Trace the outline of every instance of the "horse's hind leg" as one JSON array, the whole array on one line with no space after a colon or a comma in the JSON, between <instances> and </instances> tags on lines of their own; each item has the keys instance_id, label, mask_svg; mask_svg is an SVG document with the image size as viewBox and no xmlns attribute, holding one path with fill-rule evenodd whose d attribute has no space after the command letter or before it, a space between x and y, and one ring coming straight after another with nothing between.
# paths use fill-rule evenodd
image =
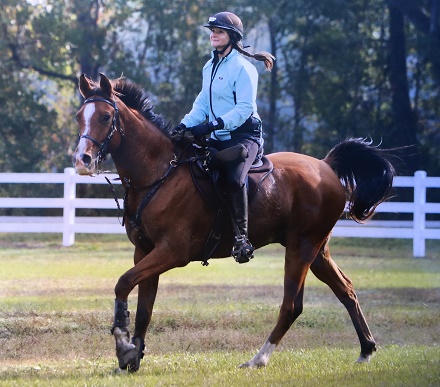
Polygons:
<instances>
[{"instance_id":1,"label":"horse's hind leg","mask_svg":"<svg viewBox=\"0 0 440 387\"><path fill-rule=\"evenodd\" d=\"M284 335L293 323L302 312L303 308L304 283L297 296L296 296L292 304L292 308L283 309L283 307L281 307L278 323L274 330L255 356L249 361L239 366L242 368L249 367L263 367L267 365L272 353Z\"/></svg>"},{"instance_id":2,"label":"horse's hind leg","mask_svg":"<svg viewBox=\"0 0 440 387\"><path fill-rule=\"evenodd\" d=\"M239 367L259 367L266 366L272 353L292 324L302 312L303 308L304 281L309 268L311 259L307 261L307 257L313 257L316 253L316 249L314 249L306 243L304 243L301 250L301 246L291 250L286 247L285 277L284 278L284 297L280 310L277 324L264 344L256 355L249 361Z\"/></svg>"},{"instance_id":3,"label":"horse's hind leg","mask_svg":"<svg viewBox=\"0 0 440 387\"><path fill-rule=\"evenodd\" d=\"M329 252L327 242L319 252L316 258L310 268L314 275L320 280L329 286L340 301L346 308L350 316L360 341L361 348L361 352L357 362L368 362L376 349L376 345L374 339L363 314L360 306L351 280L343 273L332 259Z\"/></svg>"}]
</instances>

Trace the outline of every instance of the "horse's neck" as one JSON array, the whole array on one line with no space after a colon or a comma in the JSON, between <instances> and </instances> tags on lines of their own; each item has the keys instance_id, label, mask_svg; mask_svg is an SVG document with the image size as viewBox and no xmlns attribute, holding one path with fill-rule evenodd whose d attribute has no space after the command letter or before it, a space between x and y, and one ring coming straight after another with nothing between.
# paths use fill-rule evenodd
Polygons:
<instances>
[{"instance_id":1,"label":"horse's neck","mask_svg":"<svg viewBox=\"0 0 440 387\"><path fill-rule=\"evenodd\" d=\"M152 123L132 116L130 119L120 119L124 129L124 136L118 150L112 154L113 160L120 176L123 179L128 179L132 184L140 187L149 185L161 177L166 171L173 157L173 146L170 140Z\"/></svg>"}]
</instances>

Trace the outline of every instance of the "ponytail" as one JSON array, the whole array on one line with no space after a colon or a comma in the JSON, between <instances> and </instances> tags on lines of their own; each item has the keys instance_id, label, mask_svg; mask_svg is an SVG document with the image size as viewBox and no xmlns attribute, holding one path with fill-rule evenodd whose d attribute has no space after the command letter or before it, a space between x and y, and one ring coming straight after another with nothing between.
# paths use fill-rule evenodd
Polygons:
<instances>
[{"instance_id":1,"label":"ponytail","mask_svg":"<svg viewBox=\"0 0 440 387\"><path fill-rule=\"evenodd\" d=\"M259 61L263 61L265 66L266 70L271 71L273 67L273 63L276 58L271 54L268 52L264 51L254 54L248 53L250 52L245 51L243 45L241 41L233 41L233 48L234 48L239 52L245 56L253 58Z\"/></svg>"}]
</instances>

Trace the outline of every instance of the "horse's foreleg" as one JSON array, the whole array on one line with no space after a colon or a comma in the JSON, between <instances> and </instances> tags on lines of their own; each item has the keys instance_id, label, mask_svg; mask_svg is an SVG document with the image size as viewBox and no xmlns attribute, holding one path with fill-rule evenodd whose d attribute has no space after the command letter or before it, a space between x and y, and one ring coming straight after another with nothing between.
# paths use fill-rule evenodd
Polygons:
<instances>
[{"instance_id":1,"label":"horse's foreleg","mask_svg":"<svg viewBox=\"0 0 440 387\"><path fill-rule=\"evenodd\" d=\"M116 300L115 303L115 321L112 330L116 343L116 352L119 364L119 368L123 369L127 369L132 372L137 371L140 365L140 362L144 355L145 343L145 337L148 326L151 320L152 312L157 292L158 286L159 276L154 276L138 284L138 300L134 333L131 342L128 328L129 324L129 313L127 309L127 304Z\"/></svg>"},{"instance_id":2,"label":"horse's foreleg","mask_svg":"<svg viewBox=\"0 0 440 387\"><path fill-rule=\"evenodd\" d=\"M262 367L267 365L272 353L292 324L302 312L303 306L304 282L309 266L306 262L291 262L286 254L284 289L284 298L280 310L277 324L264 344L256 355L249 361L239 367Z\"/></svg>"},{"instance_id":3,"label":"horse's foreleg","mask_svg":"<svg viewBox=\"0 0 440 387\"><path fill-rule=\"evenodd\" d=\"M376 348L376 344L360 307L352 282L339 268L332 259L328 250L327 244L318 254L315 260L311 266L311 270L317 278L329 286L340 301L346 308L350 316L360 341L361 348L361 352L357 362L368 362Z\"/></svg>"},{"instance_id":4,"label":"horse's foreleg","mask_svg":"<svg viewBox=\"0 0 440 387\"><path fill-rule=\"evenodd\" d=\"M151 320L153 308L158 288L159 276L155 276L143 282L138 285L138 299L134 334L131 342L136 346L136 358L134 363L132 360L130 369L135 371L139 368L140 362L144 355L143 351L145 347L144 343L146 332Z\"/></svg>"},{"instance_id":5,"label":"horse's foreleg","mask_svg":"<svg viewBox=\"0 0 440 387\"><path fill-rule=\"evenodd\" d=\"M116 352L120 368L135 371L139 368L139 364L143 348L143 343L146 330L151 318L151 314L156 295L158 283L158 278L160 274L172 268L184 265L180 260L170 258L174 255L170 251L156 248L146 256L138 261L135 266L122 275L115 287L115 317L112 332L115 338L116 344ZM135 328L135 333L132 341L130 343L129 324L129 315L127 302L128 296L132 290L137 285L139 285L138 307L137 312Z\"/></svg>"},{"instance_id":6,"label":"horse's foreleg","mask_svg":"<svg viewBox=\"0 0 440 387\"><path fill-rule=\"evenodd\" d=\"M131 360L136 354L136 346L130 343L130 336L128 328L130 322L127 302L121 301L116 298L115 303L114 323L111 331L115 338L116 344L116 351L119 363L120 369L125 369L130 368Z\"/></svg>"}]
</instances>

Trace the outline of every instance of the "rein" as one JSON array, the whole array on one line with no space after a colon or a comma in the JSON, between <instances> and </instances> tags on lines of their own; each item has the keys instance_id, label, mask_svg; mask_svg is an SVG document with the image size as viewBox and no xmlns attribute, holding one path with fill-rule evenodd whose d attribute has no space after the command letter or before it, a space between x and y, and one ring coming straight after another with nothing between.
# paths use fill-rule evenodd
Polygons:
<instances>
[{"instance_id":1,"label":"rein","mask_svg":"<svg viewBox=\"0 0 440 387\"><path fill-rule=\"evenodd\" d=\"M184 162L177 162L177 157L175 153L173 158L170 162L168 168L162 177L156 180L154 183L150 185L150 189L144 196L138 206L136 212L134 219L132 221L132 225L139 229L142 213L145 208L160 188L164 182L171 174L177 167L185 162L189 162L189 160L185 160ZM130 187L128 182L126 182L128 188Z\"/></svg>"},{"instance_id":2,"label":"rein","mask_svg":"<svg viewBox=\"0 0 440 387\"><path fill-rule=\"evenodd\" d=\"M135 230L142 233L141 228L141 220L142 214L145 208L156 194L159 190L165 181L173 172L179 166L185 164L207 159L209 156L206 154L202 156L192 156L184 160L179 160L174 150L173 157L164 175L155 181L151 185L144 187L137 187L131 184L130 179L122 178L125 187L125 191L123 199L124 207L124 212L121 226L125 225L126 212L129 190L131 188L138 190L149 189L139 203L134 217L128 220ZM110 129L104 141L100 142L87 134L81 135L79 139L84 138L90 140L93 144L99 148L98 153L98 164L104 160L109 152L108 146L115 132L118 132L123 139L123 131L120 125L119 112L116 102L111 101L101 97L92 97L85 100L83 104L95 102L103 102L108 104L113 107L115 111ZM109 179L106 176L105 178L111 189L118 209L118 214L121 209L119 203L114 187ZM202 263L207 267L209 256L207 256ZM180 154L185 154L185 151Z\"/></svg>"},{"instance_id":3,"label":"rein","mask_svg":"<svg viewBox=\"0 0 440 387\"><path fill-rule=\"evenodd\" d=\"M106 137L103 142L100 142L95 139L87 134L79 136L79 139L85 138L91 141L95 145L99 148L98 153L98 164L105 160L108 153L108 146L113 136L116 131L123 137L123 133L122 129L120 125L119 112L116 102L111 101L104 98L98 97L92 97L85 100L83 104L95 102L104 102L108 104L114 108L115 112L113 117L112 124Z\"/></svg>"},{"instance_id":4,"label":"rein","mask_svg":"<svg viewBox=\"0 0 440 387\"><path fill-rule=\"evenodd\" d=\"M138 190L145 189L149 188L149 189L142 199L137 208L136 213L134 218L130 220L131 225L137 230L140 230L141 221L141 217L143 212L145 208L149 203L165 181L172 173L178 166L185 164L194 162L200 160L204 160L209 156L193 156L188 158L184 160L179 160L174 152L173 158L170 162L168 167L166 171L163 176L158 179L150 185L146 187L141 188L132 186L130 180L124 178L123 182L124 181L126 189L124 197L124 211L126 207L126 202L128 198L128 188L134 188Z\"/></svg>"}]
</instances>

